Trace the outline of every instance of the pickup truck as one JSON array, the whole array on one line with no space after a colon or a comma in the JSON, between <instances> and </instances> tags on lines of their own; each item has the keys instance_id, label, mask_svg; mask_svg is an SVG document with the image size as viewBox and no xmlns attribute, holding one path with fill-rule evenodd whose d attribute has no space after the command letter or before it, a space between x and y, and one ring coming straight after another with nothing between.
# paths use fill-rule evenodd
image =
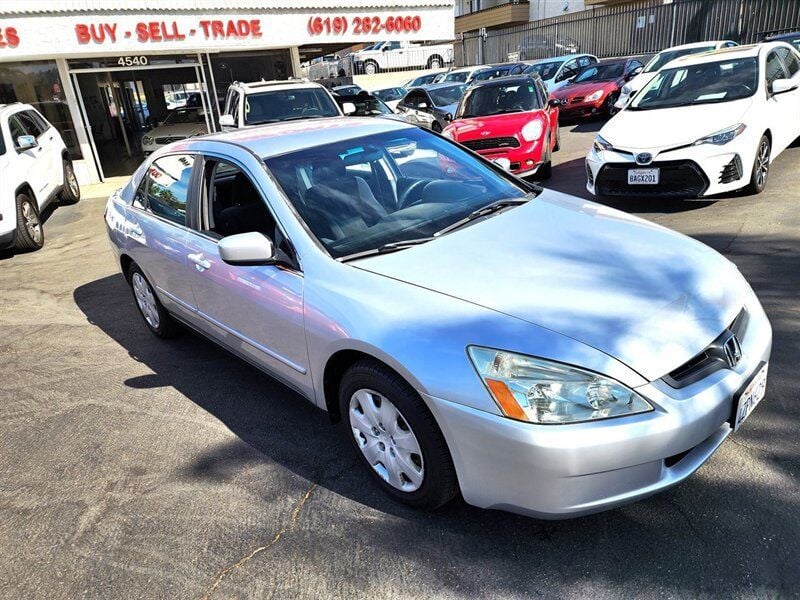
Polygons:
<instances>
[{"instance_id":1,"label":"pickup truck","mask_svg":"<svg viewBox=\"0 0 800 600\"><path fill-rule=\"evenodd\" d=\"M417 68L439 69L452 62L453 56L453 44L446 44L424 45L417 43L405 41L386 41L376 43L368 48L352 53L353 74L373 74L381 71Z\"/></svg>"}]
</instances>

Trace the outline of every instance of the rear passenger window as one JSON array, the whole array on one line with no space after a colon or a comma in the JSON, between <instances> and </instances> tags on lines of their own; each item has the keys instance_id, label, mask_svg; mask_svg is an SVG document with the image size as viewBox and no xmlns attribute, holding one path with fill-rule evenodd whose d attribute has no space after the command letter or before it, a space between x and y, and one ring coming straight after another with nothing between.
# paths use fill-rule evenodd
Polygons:
<instances>
[{"instance_id":1,"label":"rear passenger window","mask_svg":"<svg viewBox=\"0 0 800 600\"><path fill-rule=\"evenodd\" d=\"M195 159L192 155L172 155L163 157L153 162L149 168L141 189L144 193L147 210L155 214L180 225L186 225L186 208L189 184ZM139 203L141 195L138 191L135 200Z\"/></svg>"}]
</instances>

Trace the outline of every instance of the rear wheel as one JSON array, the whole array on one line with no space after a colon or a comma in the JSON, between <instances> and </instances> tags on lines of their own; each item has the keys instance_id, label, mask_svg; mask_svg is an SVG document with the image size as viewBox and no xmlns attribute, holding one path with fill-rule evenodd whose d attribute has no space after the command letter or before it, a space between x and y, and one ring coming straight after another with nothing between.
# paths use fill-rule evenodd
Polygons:
<instances>
[{"instance_id":1,"label":"rear wheel","mask_svg":"<svg viewBox=\"0 0 800 600\"><path fill-rule=\"evenodd\" d=\"M367 61L364 65L364 73L367 75L371 75L376 74L379 70L377 63L373 61Z\"/></svg>"},{"instance_id":2,"label":"rear wheel","mask_svg":"<svg viewBox=\"0 0 800 600\"><path fill-rule=\"evenodd\" d=\"M77 203L80 199L80 188L73 167L72 162L68 160L63 160L63 177L64 183L60 195L60 199L62 203L71 204Z\"/></svg>"},{"instance_id":3,"label":"rear wheel","mask_svg":"<svg viewBox=\"0 0 800 600\"><path fill-rule=\"evenodd\" d=\"M24 193L19 193L16 198L16 205L17 221L14 248L23 251L40 249L44 244L44 232L37 203Z\"/></svg>"},{"instance_id":4,"label":"rear wheel","mask_svg":"<svg viewBox=\"0 0 800 600\"><path fill-rule=\"evenodd\" d=\"M134 263L129 267L128 277L138 309L146 325L151 332L159 338L172 338L177 332L177 325L158 299L151 285L139 267Z\"/></svg>"},{"instance_id":5,"label":"rear wheel","mask_svg":"<svg viewBox=\"0 0 800 600\"><path fill-rule=\"evenodd\" d=\"M442 128L440 124L435 119L432 123L431 128L434 132L441 133L443 129Z\"/></svg>"},{"instance_id":6,"label":"rear wheel","mask_svg":"<svg viewBox=\"0 0 800 600\"><path fill-rule=\"evenodd\" d=\"M552 175L552 154L550 148L550 138L549 135L546 141L546 150L545 161L539 168L536 173L536 179L540 180L544 180L549 179Z\"/></svg>"},{"instance_id":7,"label":"rear wheel","mask_svg":"<svg viewBox=\"0 0 800 600\"><path fill-rule=\"evenodd\" d=\"M434 55L429 58L427 64L428 69L438 69L442 68L443 64L443 60L439 55Z\"/></svg>"},{"instance_id":8,"label":"rear wheel","mask_svg":"<svg viewBox=\"0 0 800 600\"><path fill-rule=\"evenodd\" d=\"M340 408L349 438L361 460L380 487L390 496L402 502L419 508L434 509L453 499L458 489L455 471L445 440L434 418L416 391L396 373L381 363L370 359L363 359L352 366L343 377L339 392Z\"/></svg>"},{"instance_id":9,"label":"rear wheel","mask_svg":"<svg viewBox=\"0 0 800 600\"><path fill-rule=\"evenodd\" d=\"M758 194L763 192L767 184L770 166L771 144L767 135L763 135L759 142L751 174L750 182L746 189L750 194Z\"/></svg>"}]
</instances>

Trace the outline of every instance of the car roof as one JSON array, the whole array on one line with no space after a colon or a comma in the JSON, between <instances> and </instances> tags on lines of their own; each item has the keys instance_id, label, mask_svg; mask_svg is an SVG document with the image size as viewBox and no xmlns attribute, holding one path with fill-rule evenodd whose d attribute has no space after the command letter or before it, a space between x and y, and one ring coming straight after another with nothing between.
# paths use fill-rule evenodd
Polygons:
<instances>
[{"instance_id":1,"label":"car roof","mask_svg":"<svg viewBox=\"0 0 800 600\"><path fill-rule=\"evenodd\" d=\"M309 88L321 88L322 86L316 83L305 80L278 80L268 81L246 82L237 82L231 85L237 87L241 87L247 92L254 92L270 90L283 90Z\"/></svg>"},{"instance_id":2,"label":"car roof","mask_svg":"<svg viewBox=\"0 0 800 600\"><path fill-rule=\"evenodd\" d=\"M666 48L658 53L677 50L697 48L702 47L716 45L727 42L732 40L710 40L708 41L696 42L679 45Z\"/></svg>"},{"instance_id":3,"label":"car roof","mask_svg":"<svg viewBox=\"0 0 800 600\"><path fill-rule=\"evenodd\" d=\"M790 32L773 34L766 37L764 41L780 41L800 37L800 30Z\"/></svg>"},{"instance_id":4,"label":"car roof","mask_svg":"<svg viewBox=\"0 0 800 600\"><path fill-rule=\"evenodd\" d=\"M544 58L532 61L525 61L527 64L532 65L543 63L554 62L565 62L571 59L580 57L585 56L595 56L590 54L584 53L576 53L574 54L570 54L553 57Z\"/></svg>"},{"instance_id":5,"label":"car roof","mask_svg":"<svg viewBox=\"0 0 800 600\"><path fill-rule=\"evenodd\" d=\"M356 117L351 116L281 122L250 128L245 128L208 135L188 143L188 147L194 147L202 152L204 144L212 142L222 142L246 148L261 158L267 158L334 142L387 132L395 131L414 130L415 126L405 122L369 117Z\"/></svg>"},{"instance_id":6,"label":"car roof","mask_svg":"<svg viewBox=\"0 0 800 600\"><path fill-rule=\"evenodd\" d=\"M427 84L418 86L413 89L422 89L428 91L455 87L465 85L461 82L439 82L441 83Z\"/></svg>"},{"instance_id":7,"label":"car roof","mask_svg":"<svg viewBox=\"0 0 800 600\"><path fill-rule=\"evenodd\" d=\"M785 47L791 48L791 46L783 42L765 42L767 43L746 45L720 49L695 55L687 55L671 61L664 66L672 65L673 67L716 62L722 59L731 59L751 57L758 57L761 52L766 52L772 48Z\"/></svg>"},{"instance_id":8,"label":"car roof","mask_svg":"<svg viewBox=\"0 0 800 600\"><path fill-rule=\"evenodd\" d=\"M503 85L512 85L525 83L531 80L540 79L539 74L519 74L510 76L500 77L479 81L471 85L471 89Z\"/></svg>"},{"instance_id":9,"label":"car roof","mask_svg":"<svg viewBox=\"0 0 800 600\"><path fill-rule=\"evenodd\" d=\"M451 71L444 72L445 77L451 73L465 72L469 72L486 68L491 65L473 65L475 66L462 67L450 70Z\"/></svg>"}]
</instances>

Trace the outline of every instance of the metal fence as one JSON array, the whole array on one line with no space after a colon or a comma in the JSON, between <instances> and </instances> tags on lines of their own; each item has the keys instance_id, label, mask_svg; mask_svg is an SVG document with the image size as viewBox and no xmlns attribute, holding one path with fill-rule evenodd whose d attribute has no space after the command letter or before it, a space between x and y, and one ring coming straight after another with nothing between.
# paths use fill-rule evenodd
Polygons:
<instances>
[{"instance_id":1,"label":"metal fence","mask_svg":"<svg viewBox=\"0 0 800 600\"><path fill-rule=\"evenodd\" d=\"M401 45L398 41L397 46L379 50L366 49L340 57L326 57L329 59L315 62L308 67L307 76L313 80L341 77L351 77L355 75L370 75L381 72L444 68L453 64L453 44L449 41L424 44L415 44Z\"/></svg>"},{"instance_id":2,"label":"metal fence","mask_svg":"<svg viewBox=\"0 0 800 600\"><path fill-rule=\"evenodd\" d=\"M631 3L588 10L502 29L465 33L462 40L458 40L454 49L454 61L458 66L501 62L509 60L531 60L578 52L586 52L602 57L647 54L670 46L706 40L727 39L742 43L758 42L770 33L800 29L800 0L675 0L668 4L661 0L640 0Z\"/></svg>"}]
</instances>

